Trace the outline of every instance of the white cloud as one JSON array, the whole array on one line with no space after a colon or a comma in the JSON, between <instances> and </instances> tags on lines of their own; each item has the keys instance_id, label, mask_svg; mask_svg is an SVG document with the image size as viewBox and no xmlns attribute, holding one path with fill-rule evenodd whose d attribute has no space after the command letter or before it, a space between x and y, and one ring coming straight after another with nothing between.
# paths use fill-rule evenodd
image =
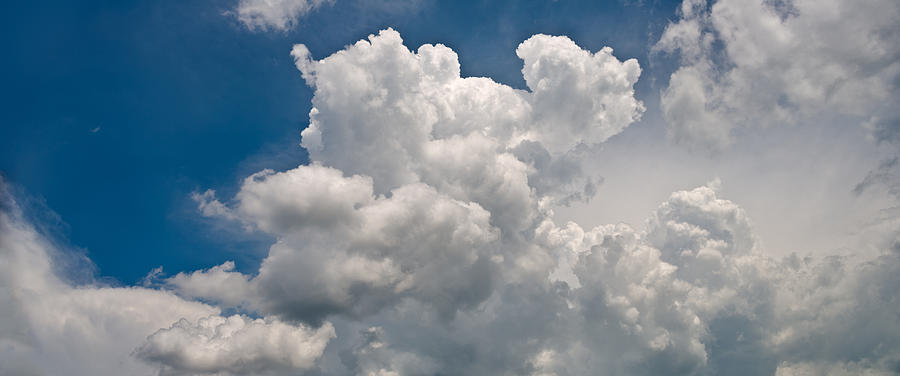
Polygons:
<instances>
[{"instance_id":1,"label":"white cloud","mask_svg":"<svg viewBox=\"0 0 900 376\"><path fill-rule=\"evenodd\" d=\"M17 205L7 191L6 183L0 180L0 271L0 374L52 374L87 375L149 374L153 369L129 357L131 353L149 334L182 318L191 320L217 313L218 309L201 303L186 301L169 292L135 287L116 288L97 285L73 286L56 275L53 255L59 256L53 245L22 218Z\"/></svg>"},{"instance_id":2,"label":"white cloud","mask_svg":"<svg viewBox=\"0 0 900 376\"><path fill-rule=\"evenodd\" d=\"M405 47L399 34L389 28L322 60L312 60L303 44L295 46L292 54L305 79L316 90L309 125L302 133L302 143L313 160L352 174L364 174L373 177L376 193L382 194L401 185L421 181L438 188L476 177L462 175L474 170L483 172L484 188L494 187L513 190L507 197L499 192L455 190L454 198L474 201L489 209L495 202L517 200L524 206L528 187L523 185L522 171L527 171L532 179L536 175L567 176L548 169L528 171L523 162L505 155L525 141L536 143L531 148L547 151L553 159L563 158L580 144L597 144L616 134L640 117L644 106L634 98L633 86L641 72L636 60L618 61L608 47L596 53L584 51L567 38L536 35L521 44L516 51L524 62L523 72L530 91L517 90L485 78L460 76L459 60L453 51L442 45L422 45L415 53ZM469 157L434 162L436 153ZM469 156L471 152L497 154L484 160ZM558 163L545 163L550 167L569 167ZM573 188L583 191L583 184Z\"/></svg>"},{"instance_id":3,"label":"white cloud","mask_svg":"<svg viewBox=\"0 0 900 376\"><path fill-rule=\"evenodd\" d=\"M900 75L900 48L895 41L900 33L896 20L900 15L900 6L892 0L858 2L846 0L749 1L721 0L708 3L702 0L686 0L682 4L678 21L669 25L654 50L679 53L681 65L671 76L668 87L663 90L661 104L671 139L696 148L719 150L732 143L735 128L780 125L845 116L848 121L873 127L877 138L892 139L898 127L896 108L888 104L898 93L897 79Z\"/></svg>"},{"instance_id":4,"label":"white cloud","mask_svg":"<svg viewBox=\"0 0 900 376\"><path fill-rule=\"evenodd\" d=\"M411 296L430 302L450 316L461 305L477 303L478 298L489 293L492 250L499 234L489 223L489 213L476 204L460 202L439 194L432 188L423 184L413 184L392 190L390 198L373 196L371 179L358 176L343 177L338 170L311 164L280 173L257 174L247 180L238 195L237 211L260 228L271 232L279 237L253 280L232 270L233 264L227 263L206 271L177 275L167 281L183 294L261 310L270 310L294 318L316 321L331 313L370 314L404 296Z\"/></svg>"},{"instance_id":5,"label":"white cloud","mask_svg":"<svg viewBox=\"0 0 900 376\"><path fill-rule=\"evenodd\" d=\"M557 161L578 164L569 152L580 145L596 144L621 131L641 114L642 105L634 99L632 87L640 71L636 61L619 62L608 48L592 55L564 37L534 36L519 46L531 92L513 89L484 78L461 78L456 53L442 45L424 45L415 53L405 48L398 33L389 29L316 62L301 44L291 51L306 81L316 88L310 127L303 131L303 142L314 162L283 173L263 171L245 179L231 209L215 200L210 192L198 197L204 212L234 218L279 238L253 279L219 269L175 277L169 282L185 294L239 305L233 291L252 291L255 298L242 301L248 307L314 323L335 312L363 318L408 297L421 301L449 319L460 309L472 308L491 294L500 268L513 267L512 274L542 273L553 259L526 244L516 245L541 214L538 194L559 193L548 189L536 193L528 181L557 166L575 171L555 175L579 180L577 169ZM522 162L512 151L523 143L544 153L550 163ZM558 106L548 102L561 96L571 101L588 100L590 106ZM240 286L217 292L207 281L231 280Z\"/></svg>"},{"instance_id":6,"label":"white cloud","mask_svg":"<svg viewBox=\"0 0 900 376\"><path fill-rule=\"evenodd\" d=\"M316 8L324 4L333 2L333 0L241 0L234 11L238 19L242 23L251 30L261 29L262 30L276 30L285 31L295 27L300 18Z\"/></svg>"},{"instance_id":7,"label":"white cloud","mask_svg":"<svg viewBox=\"0 0 900 376\"><path fill-rule=\"evenodd\" d=\"M294 326L275 320L252 319L244 316L235 315L228 317L214 315L198 319L195 323L182 319L168 328L161 329L148 337L146 343L136 350L136 355L145 360L164 365L161 374L181 375L185 374L208 375L240 375L291 374L312 368L327 344L335 335L333 326L328 322L316 329L300 326Z\"/></svg>"},{"instance_id":8,"label":"white cloud","mask_svg":"<svg viewBox=\"0 0 900 376\"><path fill-rule=\"evenodd\" d=\"M608 46L593 54L580 48L569 37L536 35L521 43L515 52L524 61L523 74L532 95L529 99L533 107L534 129L528 130L529 136L539 141L552 152L569 150L580 143L589 144L598 144L617 134L634 121L638 120L644 109L642 104L634 98L633 86L642 72L636 59L620 61L612 55L613 49Z\"/></svg>"},{"instance_id":9,"label":"white cloud","mask_svg":"<svg viewBox=\"0 0 900 376\"><path fill-rule=\"evenodd\" d=\"M179 291L181 295L189 298L204 297L215 297L217 303L227 306L236 307L249 304L245 300L254 295L248 284L248 277L241 273L233 271L235 265L231 260L222 264L206 270L196 271L189 273L179 273L165 281Z\"/></svg>"},{"instance_id":10,"label":"white cloud","mask_svg":"<svg viewBox=\"0 0 900 376\"><path fill-rule=\"evenodd\" d=\"M253 320L238 316L227 318L218 316L220 309L201 303L183 299L168 291L136 287L110 287L97 284L73 285L58 275L58 261L67 256L26 221L4 182L0 179L0 375L153 375L159 366L162 374L239 374L249 372L256 374L289 373L310 368L335 331L328 323L316 329L297 327L275 320ZM215 287L226 292L235 283ZM135 355L157 364L148 364L135 359ZM228 263L220 272L228 272Z\"/></svg>"},{"instance_id":11,"label":"white cloud","mask_svg":"<svg viewBox=\"0 0 900 376\"><path fill-rule=\"evenodd\" d=\"M846 258L833 257L820 260L792 256L780 261L763 256L757 251L755 237L741 208L729 201L717 198L715 185L674 193L648 220L646 231L637 231L626 225L606 225L585 232L571 222L562 232L544 228L558 246L572 249L578 258L573 268L581 286L568 296L577 318L575 344L553 349L558 372L571 371L570 364L587 364L589 368L614 369L629 374L656 374L663 371L679 374L734 373L758 374L812 372L891 374L896 371L899 321L894 313L900 302L885 294L900 282L894 274L900 267L900 254L890 248L874 259L857 265ZM616 342L616 349L607 348L609 341Z\"/></svg>"},{"instance_id":12,"label":"white cloud","mask_svg":"<svg viewBox=\"0 0 900 376\"><path fill-rule=\"evenodd\" d=\"M255 276L235 272L230 262L206 271L181 274L167 281L183 294L312 324L334 318L362 336L362 340L337 339L322 356L324 374L590 374L600 368L616 374L764 374L831 367L868 372L890 372L895 368L900 322L894 314L899 302L884 293L897 284L898 253L883 247L878 258L859 264L843 258L778 260L764 256L747 214L737 204L719 197L718 181L691 190L675 192L653 212L643 229L617 223L586 230L574 222L559 227L553 220L552 205L583 191L587 176L580 167L583 145L600 144L635 120L642 110L631 89L639 71L635 61L617 61L607 49L590 54L564 38L536 35L518 47L530 91L516 90L483 78L460 78L457 56L448 47L427 45L409 52L396 32L389 29L318 61L300 44L291 51L302 75L315 89L310 127L303 131L303 143L314 163L284 172L263 171L245 180L237 196L226 206L207 194L200 206L271 234L278 238ZM864 334L863 338L843 345L851 330Z\"/></svg>"}]
</instances>

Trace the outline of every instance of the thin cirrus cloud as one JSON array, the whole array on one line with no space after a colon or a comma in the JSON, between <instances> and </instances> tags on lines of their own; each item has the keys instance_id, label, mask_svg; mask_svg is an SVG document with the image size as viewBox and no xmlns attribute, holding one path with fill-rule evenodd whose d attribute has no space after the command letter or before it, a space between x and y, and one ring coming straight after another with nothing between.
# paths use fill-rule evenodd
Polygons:
<instances>
[{"instance_id":1,"label":"thin cirrus cloud","mask_svg":"<svg viewBox=\"0 0 900 376\"><path fill-rule=\"evenodd\" d=\"M397 31L387 29L316 61L303 44L290 51L299 72L314 91L309 127L301 132L312 162L286 171L262 170L244 179L234 197L220 200L212 190L193 195L201 214L271 235L274 241L257 272L241 273L230 260L208 269L179 273L152 287L114 287L66 282L55 264L59 250L25 218L6 186L0 184L0 374L321 375L411 375L434 374L526 375L589 375L601 370L620 375L897 374L900 370L900 299L900 245L893 223L868 241L880 252L862 262L846 257L768 257L744 208L722 196L720 180L670 194L638 227L620 223L586 228L575 222L557 223L554 207L598 196L585 148L603 144L641 119L646 109L633 92L642 70L636 59L620 60L608 46L592 53L563 36L534 35L516 48L528 90L515 89L487 78L462 77L456 52L440 44L408 49ZM700 30L715 28L732 56L740 56L739 41L756 23L728 18L730 6L755 7L724 0L709 7L687 0L678 21L669 27L656 48L687 54L663 95L662 109L674 139L716 148L735 141L731 132L770 97L736 102L742 77L775 87L777 110L759 116L760 122L802 119L819 108L817 79L801 95L777 86L786 78L746 68L748 63L735 57L733 79L710 75L715 59ZM823 100L847 115L881 114L882 107L861 100L893 95L890 87L853 99L845 91L890 74L891 65L875 65L869 74L842 75ZM767 8L768 27L779 28L809 14L803 3L793 8ZM301 11L258 16L259 28L285 29L313 5L305 1ZM806 65L768 57L796 71ZM824 74L853 66L839 62Z\"/></svg>"},{"instance_id":2,"label":"thin cirrus cloud","mask_svg":"<svg viewBox=\"0 0 900 376\"><path fill-rule=\"evenodd\" d=\"M225 12L226 15L232 16L251 31L276 31L285 32L297 27L305 16L319 8L332 5L338 0L240 0L234 9ZM351 7L356 7L358 11L365 12L403 13L419 8L424 0L352 0L347 2Z\"/></svg>"},{"instance_id":3,"label":"thin cirrus cloud","mask_svg":"<svg viewBox=\"0 0 900 376\"><path fill-rule=\"evenodd\" d=\"M719 182L672 194L639 229L622 224L585 229L573 222L558 226L552 219L552 204L572 192L543 192L531 185L542 176L561 176L550 163L538 165L519 150L525 144L549 158L573 158L578 145L602 143L637 119L642 109L631 88L639 72L638 62L616 60L607 49L590 54L563 37L534 36L518 47L530 91L515 90L483 78L460 78L456 55L446 47L428 45L409 51L395 31L386 30L327 58L314 61L301 44L292 50L299 70L315 91L310 127L303 131L303 142L314 163L283 172L264 171L247 178L236 196L225 205L211 192L196 196L202 208L218 208L207 213L271 234L277 239L256 275L235 272L231 263L170 278L166 283L181 294L261 314L269 314L315 326L330 317L364 327L335 342L341 366L326 372L366 374L590 374L598 368L621 374L716 374L801 374L822 371L889 374L896 368L899 324L893 312L899 303L888 292L897 284L898 254L889 238L876 258L859 264L843 257L773 259L761 252L750 219L737 204L719 197ZM546 91L560 104L590 98L601 102L570 107L540 103ZM568 127L595 120L593 134ZM218 281L235 285L223 291ZM545 126L549 117L557 127Z\"/></svg>"},{"instance_id":4,"label":"thin cirrus cloud","mask_svg":"<svg viewBox=\"0 0 900 376\"><path fill-rule=\"evenodd\" d=\"M304 15L325 4L332 4L335 0L240 0L236 8L231 12L243 24L251 30L258 30L265 31L270 30L285 31L294 27Z\"/></svg>"}]
</instances>

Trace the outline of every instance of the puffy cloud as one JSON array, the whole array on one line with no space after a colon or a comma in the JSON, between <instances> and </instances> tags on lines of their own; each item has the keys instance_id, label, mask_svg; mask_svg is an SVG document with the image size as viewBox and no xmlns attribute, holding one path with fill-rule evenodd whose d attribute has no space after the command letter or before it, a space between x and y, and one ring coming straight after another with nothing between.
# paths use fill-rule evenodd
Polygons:
<instances>
[{"instance_id":1,"label":"puffy cloud","mask_svg":"<svg viewBox=\"0 0 900 376\"><path fill-rule=\"evenodd\" d=\"M261 29L262 30L276 30L285 31L294 27L297 23L299 18L323 4L333 2L333 0L241 0L233 12L241 23L242 23L251 30Z\"/></svg>"},{"instance_id":2,"label":"puffy cloud","mask_svg":"<svg viewBox=\"0 0 900 376\"><path fill-rule=\"evenodd\" d=\"M146 343L136 350L137 356L151 362L162 364L161 374L170 375L202 374L239 375L291 374L312 368L327 344L335 335L333 326L327 323L314 330L303 326L294 326L275 320L252 319L237 315L225 317L215 315L198 319L195 324L183 318L167 329L161 329L148 337Z\"/></svg>"},{"instance_id":3,"label":"puffy cloud","mask_svg":"<svg viewBox=\"0 0 900 376\"><path fill-rule=\"evenodd\" d=\"M578 164L571 155L566 162L552 163L578 146L598 144L618 133L641 116L643 105L634 98L633 86L641 71L636 60L618 61L609 47L593 53L581 49L567 38L536 35L523 42L516 51L524 63L523 72L530 91L517 90L485 78L461 77L457 54L443 45L422 45L415 53L405 47L399 34L389 28L322 60L313 60L304 45L295 45L292 54L305 79L315 90L309 125L302 133L302 144L310 153L311 159L352 174L364 174L373 177L376 193L384 193L401 185L420 181L439 188L477 178L484 180L483 189L474 194L460 189L450 190L454 198L474 201L486 208L497 202L527 195L529 189L519 170L525 171L529 179L540 179L544 176L575 178L571 173L555 169L578 170ZM551 155L549 161L535 159L534 152L515 154L513 150L523 142L534 143L526 148ZM448 155L467 156L446 161L440 159ZM541 163L541 170L525 168L534 163ZM507 152L522 156L517 162ZM574 187L583 193L584 183ZM471 157L467 154L480 154L483 158ZM523 196L519 205L527 205Z\"/></svg>"},{"instance_id":4,"label":"puffy cloud","mask_svg":"<svg viewBox=\"0 0 900 376\"><path fill-rule=\"evenodd\" d=\"M900 16L900 6L891 0L859 2L844 0L813 1L809 0L781 1L760 1L718 0L709 4L704 0L685 0L680 7L678 21L669 25L654 48L659 51L678 52L682 64L672 75L668 86L663 90L661 105L671 139L693 147L718 150L733 142L733 131L736 127L767 126L833 117L841 117L871 127L878 138L892 139L898 116L895 107L887 104L898 95L897 79L900 75L900 48L894 41L900 33L900 27L895 20Z\"/></svg>"},{"instance_id":5,"label":"puffy cloud","mask_svg":"<svg viewBox=\"0 0 900 376\"><path fill-rule=\"evenodd\" d=\"M859 264L838 256L819 260L794 256L778 261L758 254L749 222L738 205L717 197L716 184L674 193L648 220L646 231L637 231L626 225L605 225L586 232L572 222L564 228L545 226L541 231L545 243L577 252L573 270L581 286L568 294L569 304L576 313L570 320L582 335L566 346L549 349L554 361L543 364L543 369L584 375L588 370L572 372L574 363L631 374L717 374L727 370L733 374L846 374L850 373L889 374L897 373L897 350L900 345L895 339L900 322L894 313L900 302L888 294L900 280L896 275L900 254L887 248L880 257ZM597 356L598 352L614 356Z\"/></svg>"},{"instance_id":6,"label":"puffy cloud","mask_svg":"<svg viewBox=\"0 0 900 376\"><path fill-rule=\"evenodd\" d=\"M642 108L630 89L640 70L635 61L617 61L606 48L594 54L580 49L566 38L536 35L518 47L529 91L517 90L483 78L462 78L454 51L440 45L425 45L412 53L394 30L387 30L320 60L313 60L304 46L297 44L291 52L303 77L315 90L309 128L303 131L302 145L309 150L313 163L283 172L263 171L246 179L234 199L223 205L210 194L200 195L201 210L272 234L277 239L256 275L234 272L232 263L168 279L168 284L184 295L314 325L329 319L361 339L338 338L322 354L323 374L533 374L582 375L602 368L614 374L772 374L831 368L865 372L894 372L899 344L894 340L900 321L890 314L899 303L884 292L896 284L897 253L887 248L880 258L861 263L843 259L772 259L762 255L749 218L737 204L719 197L718 181L690 190L675 192L653 212L642 229L620 224L585 229L573 221L561 226L553 222L553 205L591 193L590 180L579 163L592 145L603 142L636 119ZM865 338L844 346L851 330L863 333ZM705 10L687 7L686 18Z\"/></svg>"},{"instance_id":7,"label":"puffy cloud","mask_svg":"<svg viewBox=\"0 0 900 376\"><path fill-rule=\"evenodd\" d=\"M291 233L306 227L327 228L352 222L353 215L357 207L374 200L371 178L356 175L345 179L341 171L318 165L300 167L283 173L266 170L252 175L246 179L237 198L240 202L239 212L263 231L279 234Z\"/></svg>"},{"instance_id":8,"label":"puffy cloud","mask_svg":"<svg viewBox=\"0 0 900 376\"><path fill-rule=\"evenodd\" d=\"M640 116L642 105L634 99L632 86L641 72L635 60L619 62L608 48L592 54L579 48L567 38L537 35L524 42L518 50L532 92L513 89L484 78L462 78L456 53L443 45L423 45L415 53L405 48L398 33L389 29L316 62L302 44L291 52L306 81L316 89L308 128L303 131L303 144L314 163L284 172L262 171L247 178L229 206L217 201L211 192L195 196L205 214L234 219L278 237L258 273L253 278L229 271L230 264L168 280L183 294L315 323L334 313L360 317L372 314L410 297L433 308L448 320L459 310L474 307L489 296L500 273L511 279L535 272L539 275L554 263L551 257L526 243L527 230L538 222L544 198L570 199L573 194L559 187L571 182L588 182L570 185L575 194L593 195L589 180L583 177L573 150L578 146L596 144L617 133ZM574 100L590 99L589 106L560 107L548 102L560 96ZM229 289L218 289L212 281L234 282ZM529 184L531 180L543 182L538 191ZM245 298L235 297L235 291L243 291Z\"/></svg>"},{"instance_id":9,"label":"puffy cloud","mask_svg":"<svg viewBox=\"0 0 900 376\"><path fill-rule=\"evenodd\" d=\"M490 292L498 232L489 222L490 214L476 204L457 201L441 194L425 184L413 184L394 189L389 197L373 197L371 179L341 176L340 171L312 164L281 173L252 176L237 195L237 210L260 228L270 230L279 237L261 267L258 275L251 279L232 270L230 262L206 271L177 275L168 281L183 294L237 305L248 301L251 308L265 310L312 322L334 313L361 315L377 312L381 307L405 296L411 296L431 303L446 315L452 315L458 307L475 305Z\"/></svg>"},{"instance_id":10,"label":"puffy cloud","mask_svg":"<svg viewBox=\"0 0 900 376\"><path fill-rule=\"evenodd\" d=\"M582 248L573 269L582 287L574 292L576 308L588 335L582 340L594 347L605 338L615 338L620 345L631 349L623 351L624 357L605 359L603 366L621 369L630 374L655 374L667 369L679 374L703 373L712 367L719 333L714 332L712 326L724 315L733 314L742 317L751 313L755 305L766 303L767 295L758 296L753 275L757 267L752 258L752 234L740 208L731 202L716 198L715 186L705 186L689 191L676 192L651 215L646 231L637 231L626 225L601 226L586 232L568 230L576 236L568 242Z\"/></svg>"},{"instance_id":11,"label":"puffy cloud","mask_svg":"<svg viewBox=\"0 0 900 376\"><path fill-rule=\"evenodd\" d=\"M620 61L612 55L613 49L608 46L593 54L580 48L567 37L557 36L535 35L518 46L516 53L524 62L523 75L530 90L535 126L529 132L551 152L568 150L580 143L597 144L620 132L631 123L639 118L644 109L642 104L634 98L633 86L642 72L636 59Z\"/></svg>"},{"instance_id":12,"label":"puffy cloud","mask_svg":"<svg viewBox=\"0 0 900 376\"><path fill-rule=\"evenodd\" d=\"M179 291L181 295L189 298L204 297L209 298L214 297L217 303L227 306L236 307L249 304L245 301L254 295L249 285L247 276L234 270L235 264L229 261L205 270L200 270L189 273L179 273L165 281Z\"/></svg>"}]
</instances>

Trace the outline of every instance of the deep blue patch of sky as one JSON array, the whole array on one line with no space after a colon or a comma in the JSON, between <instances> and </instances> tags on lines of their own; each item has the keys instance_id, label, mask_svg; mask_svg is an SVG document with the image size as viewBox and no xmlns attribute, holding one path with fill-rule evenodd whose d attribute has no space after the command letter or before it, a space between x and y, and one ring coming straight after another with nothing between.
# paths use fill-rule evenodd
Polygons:
<instances>
[{"instance_id":1,"label":"deep blue patch of sky","mask_svg":"<svg viewBox=\"0 0 900 376\"><path fill-rule=\"evenodd\" d=\"M306 43L315 58L322 58L382 28L394 27L412 50L424 43L444 43L459 53L463 76L484 76L524 89L516 45L535 33L567 35L584 48L595 51L609 44L620 59L637 57L645 71L637 86L639 98L648 100L658 89L650 78L667 72L650 69L648 50L675 13L676 1L422 1L415 7L384 7L355 0L337 0L306 15L295 29L285 32L251 32L225 13L237 4L233 1L85 1L17 2L5 4L1 36L5 52L0 67L4 85L0 129L0 169L9 181L40 200L68 224L64 235L71 244L84 249L102 275L130 285L159 265L169 273L207 267L232 259L243 271L255 271L271 240L201 218L189 193L213 187L224 199L233 196L241 178L264 168L283 170L308 162L305 152L299 147L299 132L306 126L312 93L295 69L289 53L292 43Z\"/></svg>"}]
</instances>

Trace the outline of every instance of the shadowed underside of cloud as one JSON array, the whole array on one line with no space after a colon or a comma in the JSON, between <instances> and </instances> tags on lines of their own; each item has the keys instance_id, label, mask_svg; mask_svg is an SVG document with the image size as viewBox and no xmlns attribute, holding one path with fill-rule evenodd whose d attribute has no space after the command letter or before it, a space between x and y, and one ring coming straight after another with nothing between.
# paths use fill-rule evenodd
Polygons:
<instances>
[{"instance_id":1,"label":"shadowed underside of cloud","mask_svg":"<svg viewBox=\"0 0 900 376\"><path fill-rule=\"evenodd\" d=\"M411 52L390 28L317 61L302 44L290 51L304 79L315 91L309 127L301 133L312 163L282 172L263 170L246 178L234 198L220 202L212 191L195 195L202 213L272 235L276 239L256 274L239 273L232 262L167 278L162 289L70 285L54 274L52 246L23 218L5 190L0 223L0 374L82 374L241 375L247 374L394 375L591 375L600 370L612 375L900 374L900 298L900 255L893 243L883 245L880 257L860 263L837 257L816 260L794 256L779 260L763 256L744 209L719 196L719 181L671 194L638 229L621 223L585 229L577 223L554 223L554 205L593 196L595 178L584 174L582 148L603 143L639 119L644 109L632 91L641 71L636 60L619 61L609 47L590 53L565 37L534 35L517 48L528 90L517 90L485 78L461 77L457 55L444 45L424 45ZM222 317L222 309L240 312Z\"/></svg>"}]
</instances>

